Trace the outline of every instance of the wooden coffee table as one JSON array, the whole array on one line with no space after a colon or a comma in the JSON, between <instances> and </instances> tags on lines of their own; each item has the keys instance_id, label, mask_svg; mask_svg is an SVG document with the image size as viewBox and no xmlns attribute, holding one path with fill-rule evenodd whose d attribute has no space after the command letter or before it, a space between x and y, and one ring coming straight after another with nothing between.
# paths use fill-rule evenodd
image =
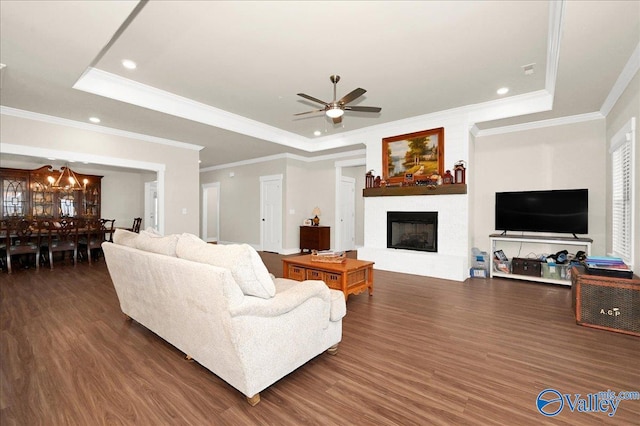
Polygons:
<instances>
[{"instance_id":1,"label":"wooden coffee table","mask_svg":"<svg viewBox=\"0 0 640 426\"><path fill-rule=\"evenodd\" d=\"M358 294L368 289L370 297L373 293L373 268L374 262L347 258L344 263L335 263L315 262L311 260L311 255L304 255L300 256L283 258L283 272L284 278L290 278L298 281L309 280L321 280L325 282L329 288L339 290L343 292L346 300L350 294Z\"/></svg>"}]
</instances>

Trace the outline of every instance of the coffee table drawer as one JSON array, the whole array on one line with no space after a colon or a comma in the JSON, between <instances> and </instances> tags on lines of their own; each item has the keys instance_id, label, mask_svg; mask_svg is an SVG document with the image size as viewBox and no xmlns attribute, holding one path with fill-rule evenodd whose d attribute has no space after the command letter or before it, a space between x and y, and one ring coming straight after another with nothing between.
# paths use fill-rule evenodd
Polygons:
<instances>
[{"instance_id":1,"label":"coffee table drawer","mask_svg":"<svg viewBox=\"0 0 640 426\"><path fill-rule=\"evenodd\" d=\"M306 269L306 279L311 280L320 280L325 282L329 288L341 290L341 282L342 281L341 274L322 271L317 270L313 269Z\"/></svg>"},{"instance_id":2,"label":"coffee table drawer","mask_svg":"<svg viewBox=\"0 0 640 426\"><path fill-rule=\"evenodd\" d=\"M323 274L325 274L321 271L316 270L312 269L307 269L306 272L306 279L311 280L320 280L324 281Z\"/></svg>"},{"instance_id":3,"label":"coffee table drawer","mask_svg":"<svg viewBox=\"0 0 640 426\"><path fill-rule=\"evenodd\" d=\"M299 281L303 281L306 279L305 272L306 272L304 267L302 267L294 265L288 265L288 277L291 279Z\"/></svg>"},{"instance_id":4,"label":"coffee table drawer","mask_svg":"<svg viewBox=\"0 0 640 426\"><path fill-rule=\"evenodd\" d=\"M342 282L342 278L341 274L326 272L325 272L323 276L323 280L327 285L329 288L334 289L341 290Z\"/></svg>"}]
</instances>

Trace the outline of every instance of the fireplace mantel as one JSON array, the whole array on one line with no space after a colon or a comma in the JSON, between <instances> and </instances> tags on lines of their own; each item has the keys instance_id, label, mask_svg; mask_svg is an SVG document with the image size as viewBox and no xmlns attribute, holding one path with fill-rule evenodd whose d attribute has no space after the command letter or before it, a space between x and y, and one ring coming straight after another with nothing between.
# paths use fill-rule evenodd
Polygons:
<instances>
[{"instance_id":1,"label":"fireplace mantel","mask_svg":"<svg viewBox=\"0 0 640 426\"><path fill-rule=\"evenodd\" d=\"M367 188L363 189L363 197L396 196L434 195L461 194L467 194L467 184L448 184L429 188L426 186L401 186L389 187Z\"/></svg>"}]
</instances>

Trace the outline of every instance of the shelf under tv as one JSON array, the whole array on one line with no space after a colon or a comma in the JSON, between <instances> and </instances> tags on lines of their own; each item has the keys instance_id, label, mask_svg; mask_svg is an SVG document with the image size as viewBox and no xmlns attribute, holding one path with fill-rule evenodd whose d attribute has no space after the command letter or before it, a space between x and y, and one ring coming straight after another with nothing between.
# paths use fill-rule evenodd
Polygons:
<instances>
[{"instance_id":1,"label":"shelf under tv","mask_svg":"<svg viewBox=\"0 0 640 426\"><path fill-rule=\"evenodd\" d=\"M570 236L549 236L527 235L519 235L497 234L490 234L490 239L491 255L493 259L493 253L500 248L499 242L511 242L537 244L546 244L560 246L557 248L562 249L566 246L572 246L583 249L587 255L591 255L591 245L593 241L591 238L577 238ZM490 268L490 270L490 277L497 277L554 284L558 284L566 286L571 286L571 281L559 279L509 273L494 270L493 260ZM506 253L510 259L513 257L511 253Z\"/></svg>"},{"instance_id":2,"label":"shelf under tv","mask_svg":"<svg viewBox=\"0 0 640 426\"><path fill-rule=\"evenodd\" d=\"M500 272L496 271L492 271L491 277L498 277L512 279L527 281L532 281L551 284L557 284L567 286L571 286L571 281L569 280L554 279L541 277L537 277L531 276Z\"/></svg>"}]
</instances>

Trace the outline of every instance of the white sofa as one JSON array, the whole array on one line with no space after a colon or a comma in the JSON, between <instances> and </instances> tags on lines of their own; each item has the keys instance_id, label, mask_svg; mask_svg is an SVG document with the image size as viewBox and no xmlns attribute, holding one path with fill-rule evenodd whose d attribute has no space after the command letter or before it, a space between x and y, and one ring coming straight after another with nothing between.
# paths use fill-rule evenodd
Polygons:
<instances>
[{"instance_id":1,"label":"white sofa","mask_svg":"<svg viewBox=\"0 0 640 426\"><path fill-rule=\"evenodd\" d=\"M342 334L342 319L347 312L343 293L328 288L322 281L311 280L302 282L273 277L269 274L256 251L248 245L210 245L191 234L161 236L145 231L138 234L116 229L113 243L105 242L102 246L107 264L123 313L146 327L243 393L251 405L259 403L261 391L326 350L334 355Z\"/></svg>"}]
</instances>

